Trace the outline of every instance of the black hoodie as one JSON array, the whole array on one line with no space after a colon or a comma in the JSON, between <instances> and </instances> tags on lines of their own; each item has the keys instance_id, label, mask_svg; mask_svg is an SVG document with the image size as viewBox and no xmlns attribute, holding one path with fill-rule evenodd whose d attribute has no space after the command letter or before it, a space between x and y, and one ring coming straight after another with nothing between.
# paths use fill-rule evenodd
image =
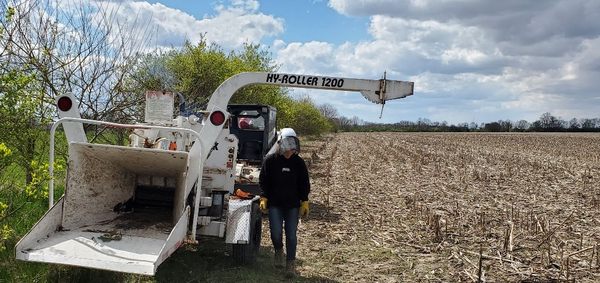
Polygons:
<instances>
[{"instance_id":1,"label":"black hoodie","mask_svg":"<svg viewBox=\"0 0 600 283\"><path fill-rule=\"evenodd\" d=\"M283 155L275 153L267 156L263 162L260 174L260 186L263 192L262 196L268 198L268 205L285 208L291 208L300 206L301 201L307 201L310 190L310 185L308 171L304 161L300 156L294 154L287 160Z\"/></svg>"}]
</instances>

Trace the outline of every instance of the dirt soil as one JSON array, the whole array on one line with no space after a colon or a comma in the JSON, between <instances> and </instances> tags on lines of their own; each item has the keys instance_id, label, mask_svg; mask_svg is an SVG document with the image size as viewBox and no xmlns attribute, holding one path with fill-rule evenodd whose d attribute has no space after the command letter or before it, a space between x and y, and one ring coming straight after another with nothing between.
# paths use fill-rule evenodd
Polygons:
<instances>
[{"instance_id":1,"label":"dirt soil","mask_svg":"<svg viewBox=\"0 0 600 283\"><path fill-rule=\"evenodd\" d=\"M549 282L568 280L579 282L598 282L600 276L600 134L521 134L381 133L346 133L326 137L323 141L304 141L302 155L309 165L312 180L311 209L309 217L300 223L298 255L301 277L324 278L341 282L413 282L418 281L447 282L468 281L503 282ZM262 246L270 246L268 222L264 221Z\"/></svg>"}]
</instances>

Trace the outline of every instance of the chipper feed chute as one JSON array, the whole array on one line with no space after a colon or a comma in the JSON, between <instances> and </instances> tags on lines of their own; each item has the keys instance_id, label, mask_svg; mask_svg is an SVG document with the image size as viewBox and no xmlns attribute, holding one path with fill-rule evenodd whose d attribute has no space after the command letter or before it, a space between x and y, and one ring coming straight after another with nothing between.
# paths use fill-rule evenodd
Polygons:
<instances>
[{"instance_id":1,"label":"chipper feed chute","mask_svg":"<svg viewBox=\"0 0 600 283\"><path fill-rule=\"evenodd\" d=\"M167 258L183 241L186 235L189 216L189 208L177 203L184 204L186 170L189 161L187 152L149 149L86 143L70 143L69 152L69 171L65 195L61 198L17 245L17 258L30 261L65 264L132 273L153 275L159 264Z\"/></svg>"}]
</instances>

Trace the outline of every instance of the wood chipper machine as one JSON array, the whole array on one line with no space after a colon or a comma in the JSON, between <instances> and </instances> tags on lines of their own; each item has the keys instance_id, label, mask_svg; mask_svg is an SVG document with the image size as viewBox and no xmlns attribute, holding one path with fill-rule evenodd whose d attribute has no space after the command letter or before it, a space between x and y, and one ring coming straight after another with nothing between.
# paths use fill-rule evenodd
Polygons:
<instances>
[{"instance_id":1,"label":"wood chipper machine","mask_svg":"<svg viewBox=\"0 0 600 283\"><path fill-rule=\"evenodd\" d=\"M185 242L196 243L198 238L204 236L220 237L233 246L233 255L243 261L252 260L260 245L261 214L258 208L258 195L250 194L246 197L238 197L233 193L240 175L249 171L238 165L239 138L230 131L228 103L233 94L242 87L255 84L361 92L370 101L383 104L388 100L406 97L413 94L413 83L383 79L373 80L291 74L253 72L237 74L223 82L212 95L205 109L192 114L173 117L174 98L172 93L146 92L145 123L133 124L120 124L81 118L75 97L69 94L56 97L59 118L50 129L50 176L54 174L54 137L58 126L62 125L68 144L68 161L65 191L58 201L54 202L54 184L51 178L49 186L49 210L16 245L16 258L21 260L69 265L131 273L154 275L159 265ZM90 142L84 131L84 124L129 129L131 133L128 146ZM240 117L258 117L261 107L256 112L243 112L230 108ZM255 139L271 139L276 130L266 126L267 135L255 135ZM258 160L252 153L243 153L245 161ZM248 163L256 172L260 167L260 163ZM251 151L253 146L248 143L246 150ZM267 150L263 149L255 153L261 155Z\"/></svg>"}]
</instances>

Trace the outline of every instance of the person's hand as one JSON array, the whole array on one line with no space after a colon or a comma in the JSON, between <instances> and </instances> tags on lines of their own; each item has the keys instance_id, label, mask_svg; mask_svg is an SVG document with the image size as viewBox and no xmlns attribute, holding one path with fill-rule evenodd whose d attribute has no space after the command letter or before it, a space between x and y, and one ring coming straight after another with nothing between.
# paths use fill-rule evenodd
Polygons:
<instances>
[{"instance_id":1,"label":"person's hand","mask_svg":"<svg viewBox=\"0 0 600 283\"><path fill-rule=\"evenodd\" d=\"M260 198L259 207L262 213L267 213L268 209L267 207L268 199L266 197L262 197Z\"/></svg>"},{"instance_id":2,"label":"person's hand","mask_svg":"<svg viewBox=\"0 0 600 283\"><path fill-rule=\"evenodd\" d=\"M300 206L299 211L300 217L306 217L308 215L309 211L309 202L307 201L302 201Z\"/></svg>"}]
</instances>

